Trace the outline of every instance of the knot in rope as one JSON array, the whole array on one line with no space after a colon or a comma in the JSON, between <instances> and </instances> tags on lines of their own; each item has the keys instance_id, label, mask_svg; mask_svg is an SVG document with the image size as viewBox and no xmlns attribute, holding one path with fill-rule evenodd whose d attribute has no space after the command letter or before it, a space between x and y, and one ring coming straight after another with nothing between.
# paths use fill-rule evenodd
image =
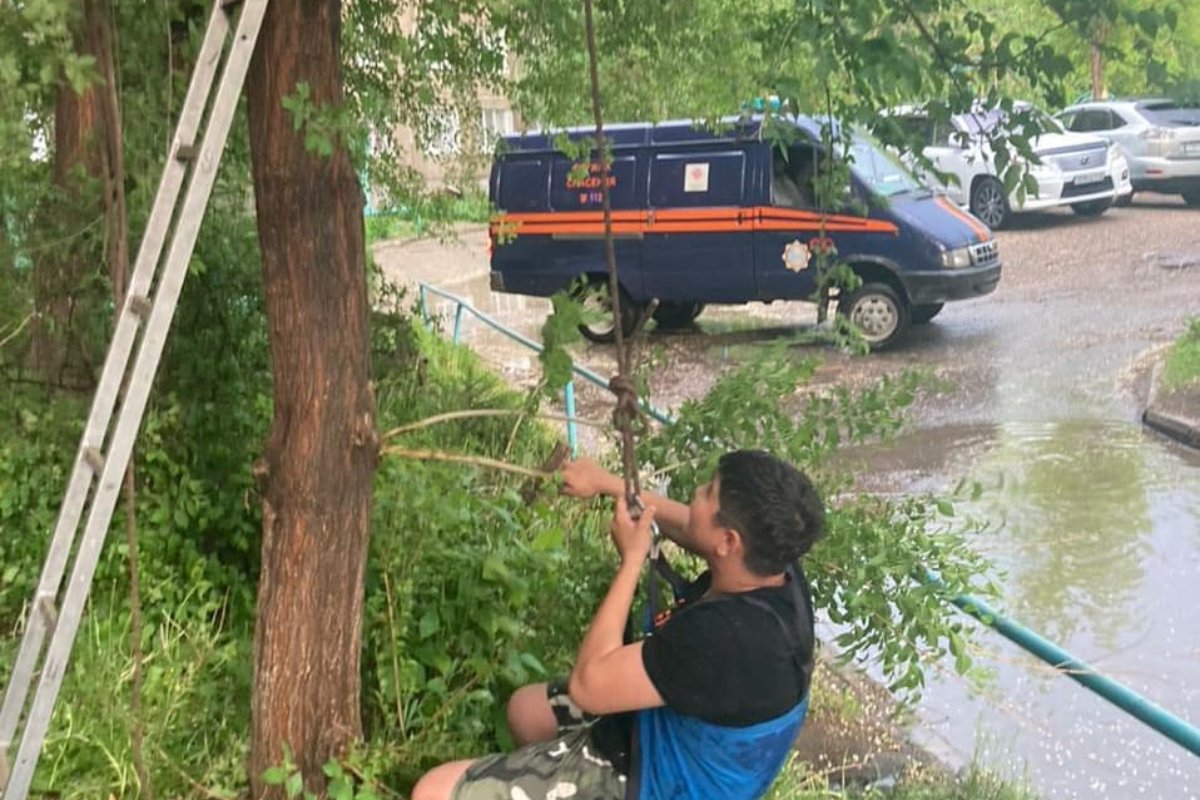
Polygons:
<instances>
[{"instance_id":1,"label":"knot in rope","mask_svg":"<svg viewBox=\"0 0 1200 800\"><path fill-rule=\"evenodd\" d=\"M609 382L608 388L616 396L616 403L613 412L613 424L621 433L627 435L632 433L635 426L640 428L643 421L643 413L639 403L637 389L633 381L628 375L619 374L612 377Z\"/></svg>"}]
</instances>

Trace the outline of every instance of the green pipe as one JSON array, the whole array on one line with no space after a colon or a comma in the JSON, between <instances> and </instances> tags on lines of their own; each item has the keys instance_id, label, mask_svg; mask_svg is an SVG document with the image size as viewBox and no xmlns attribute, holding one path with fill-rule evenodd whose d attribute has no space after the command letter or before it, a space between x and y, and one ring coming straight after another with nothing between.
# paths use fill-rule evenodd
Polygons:
<instances>
[{"instance_id":1,"label":"green pipe","mask_svg":"<svg viewBox=\"0 0 1200 800\"><path fill-rule=\"evenodd\" d=\"M983 600L968 594L951 597L952 603L1042 660L1196 755L1200 756L1200 729L1166 710L1125 686L1104 675L1055 644L994 610ZM927 582L944 589L946 585L931 571L927 576Z\"/></svg>"}]
</instances>

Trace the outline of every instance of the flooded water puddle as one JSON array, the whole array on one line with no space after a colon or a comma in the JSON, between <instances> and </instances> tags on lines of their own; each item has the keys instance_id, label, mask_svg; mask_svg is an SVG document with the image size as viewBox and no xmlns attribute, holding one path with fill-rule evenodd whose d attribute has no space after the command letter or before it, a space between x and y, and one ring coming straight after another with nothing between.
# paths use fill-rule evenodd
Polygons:
<instances>
[{"instance_id":1,"label":"flooded water puddle","mask_svg":"<svg viewBox=\"0 0 1200 800\"><path fill-rule=\"evenodd\" d=\"M989 521L974 543L1004 572L996 608L1180 718L1200 725L1200 455L1166 443L1125 422L1067 421L934 428L917 432L885 446L858 449L851 457L871 466L858 473L863 489L890 494L949 490L958 478L979 482L984 491L976 500L957 504L957 514ZM922 704L919 738L954 761L965 762L975 756L1009 776L1023 776L1047 798L1155 798L1181 800L1200 797L1200 759L987 628L980 631L978 661L994 670L993 680L979 692L945 666L934 665Z\"/></svg>"}]
</instances>

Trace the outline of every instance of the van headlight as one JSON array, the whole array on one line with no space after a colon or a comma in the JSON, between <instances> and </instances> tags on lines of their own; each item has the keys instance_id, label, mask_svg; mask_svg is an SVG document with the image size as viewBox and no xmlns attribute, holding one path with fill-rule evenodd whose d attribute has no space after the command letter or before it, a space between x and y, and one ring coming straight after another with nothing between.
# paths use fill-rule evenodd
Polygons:
<instances>
[{"instance_id":1,"label":"van headlight","mask_svg":"<svg viewBox=\"0 0 1200 800\"><path fill-rule=\"evenodd\" d=\"M950 250L946 250L941 253L941 267L948 269L953 269L969 267L971 263L970 247L962 247Z\"/></svg>"}]
</instances>

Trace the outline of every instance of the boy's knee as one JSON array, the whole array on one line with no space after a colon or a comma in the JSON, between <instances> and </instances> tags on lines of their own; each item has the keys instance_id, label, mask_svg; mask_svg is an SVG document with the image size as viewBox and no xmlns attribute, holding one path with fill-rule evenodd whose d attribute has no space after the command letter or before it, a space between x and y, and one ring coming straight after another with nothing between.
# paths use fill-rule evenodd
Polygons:
<instances>
[{"instance_id":1,"label":"boy's knee","mask_svg":"<svg viewBox=\"0 0 1200 800\"><path fill-rule=\"evenodd\" d=\"M532 742L549 740L557 734L557 723L547 698L547 686L544 682L525 686L519 689L511 696L506 708L506 716L509 730L519 747Z\"/></svg>"},{"instance_id":2,"label":"boy's knee","mask_svg":"<svg viewBox=\"0 0 1200 800\"><path fill-rule=\"evenodd\" d=\"M425 773L413 788L410 800L449 800L459 780L473 762L469 760L463 760L443 764Z\"/></svg>"}]
</instances>

